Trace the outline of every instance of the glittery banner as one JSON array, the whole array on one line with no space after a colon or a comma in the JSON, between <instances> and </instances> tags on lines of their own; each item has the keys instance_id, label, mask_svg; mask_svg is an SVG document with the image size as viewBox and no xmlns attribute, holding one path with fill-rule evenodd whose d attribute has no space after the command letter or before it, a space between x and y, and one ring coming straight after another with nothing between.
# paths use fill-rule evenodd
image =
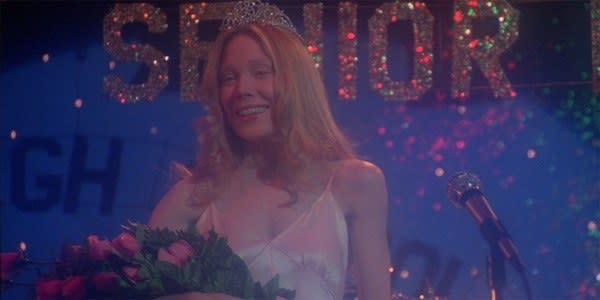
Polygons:
<instances>
[{"instance_id":1,"label":"glittery banner","mask_svg":"<svg viewBox=\"0 0 600 300\"><path fill-rule=\"evenodd\" d=\"M199 88L201 77L198 63L207 57L212 42L198 40L198 30L202 21L215 20L223 19L225 15L233 6L234 2L214 3L200 2L202 3L189 3L180 5L180 30L179 41L181 49L180 68L180 88L181 96L184 101L200 100L199 92Z\"/></svg>"},{"instance_id":2,"label":"glittery banner","mask_svg":"<svg viewBox=\"0 0 600 300\"><path fill-rule=\"evenodd\" d=\"M167 28L166 15L158 8L146 3L137 4L116 4L109 14L105 16L103 24L103 37L105 50L116 59L125 62L141 62L149 67L149 75L147 81L141 84L126 84L118 76L109 75L104 78L104 90L113 98L122 103L130 103L142 100L151 100L157 97L168 83L168 56L150 45L134 43L127 44L122 41L122 29L125 24L139 22L146 24L151 33L163 33Z\"/></svg>"},{"instance_id":3,"label":"glittery banner","mask_svg":"<svg viewBox=\"0 0 600 300\"><path fill-rule=\"evenodd\" d=\"M403 2L401 3L385 3L375 10L375 14L369 19L370 46L369 51L369 64L370 84L373 89L377 91L387 100L419 100L432 85L432 70L433 60L432 43L434 18L423 2ZM387 60L388 31L387 26L399 20L411 20L414 37L414 68L413 77L408 83L400 81L394 81L389 76Z\"/></svg>"},{"instance_id":4,"label":"glittery banner","mask_svg":"<svg viewBox=\"0 0 600 300\"><path fill-rule=\"evenodd\" d=\"M358 59L357 52L357 4L350 2L340 2L338 8L338 59L339 63L338 82L338 98L345 100L356 99L356 88L357 66Z\"/></svg>"},{"instance_id":5,"label":"glittery banner","mask_svg":"<svg viewBox=\"0 0 600 300\"><path fill-rule=\"evenodd\" d=\"M499 57L518 37L518 27L519 13L504 0L475 1L471 0L456 0L454 8L454 31L451 92L453 98L464 98L469 97L472 71L471 59L475 60L479 65L484 76L488 81L493 91L495 97L515 97L516 95L499 62ZM498 32L494 37L486 36L478 38L472 36L473 32L472 20L479 17L496 17L499 23Z\"/></svg>"},{"instance_id":6,"label":"glittery banner","mask_svg":"<svg viewBox=\"0 0 600 300\"><path fill-rule=\"evenodd\" d=\"M322 52L323 46L323 38L322 23L323 7L323 3L312 3L303 5L303 15L305 32L304 37L307 48L313 59L316 67L323 76L323 56Z\"/></svg>"},{"instance_id":7,"label":"glittery banner","mask_svg":"<svg viewBox=\"0 0 600 300\"><path fill-rule=\"evenodd\" d=\"M590 0L590 6L591 28L592 50L592 70L593 88L594 92L599 93L600 91L600 0Z\"/></svg>"}]
</instances>

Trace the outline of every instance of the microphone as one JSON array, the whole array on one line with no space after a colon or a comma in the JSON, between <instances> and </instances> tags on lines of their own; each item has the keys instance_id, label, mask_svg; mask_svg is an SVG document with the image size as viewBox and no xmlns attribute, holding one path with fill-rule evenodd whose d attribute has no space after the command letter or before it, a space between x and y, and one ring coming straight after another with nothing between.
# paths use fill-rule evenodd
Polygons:
<instances>
[{"instance_id":1,"label":"microphone","mask_svg":"<svg viewBox=\"0 0 600 300\"><path fill-rule=\"evenodd\" d=\"M515 245L507 231L498 218L490 206L482 190L481 182L477 175L466 172L458 172L449 179L447 187L447 196L449 201L457 207L466 207L479 225L484 238L489 242L491 246L497 246L501 251L503 255L515 268L521 274L524 270L524 266Z\"/></svg>"}]
</instances>

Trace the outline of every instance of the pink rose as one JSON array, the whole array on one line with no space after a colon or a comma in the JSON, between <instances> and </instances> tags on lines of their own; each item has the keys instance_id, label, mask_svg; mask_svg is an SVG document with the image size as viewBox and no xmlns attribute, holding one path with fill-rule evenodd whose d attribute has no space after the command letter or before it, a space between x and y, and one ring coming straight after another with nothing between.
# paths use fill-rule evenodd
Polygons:
<instances>
[{"instance_id":1,"label":"pink rose","mask_svg":"<svg viewBox=\"0 0 600 300\"><path fill-rule=\"evenodd\" d=\"M139 243L135 237L128 233L125 232L120 234L117 238L113 239L112 244L115 249L122 255L127 257L131 257L140 252L141 248Z\"/></svg>"},{"instance_id":2,"label":"pink rose","mask_svg":"<svg viewBox=\"0 0 600 300\"><path fill-rule=\"evenodd\" d=\"M67 245L63 247L63 250L61 259L66 263L74 263L81 257L84 252L82 246L78 245Z\"/></svg>"},{"instance_id":3,"label":"pink rose","mask_svg":"<svg viewBox=\"0 0 600 300\"><path fill-rule=\"evenodd\" d=\"M85 276L68 276L62 283L61 290L61 294L64 299L69 300L77 300L84 299L86 288L85 284L86 278Z\"/></svg>"},{"instance_id":4,"label":"pink rose","mask_svg":"<svg viewBox=\"0 0 600 300\"><path fill-rule=\"evenodd\" d=\"M103 260L107 258L113 251L113 247L111 243L107 240L100 240L96 235L92 235L87 238L89 249L89 253L93 260Z\"/></svg>"},{"instance_id":5,"label":"pink rose","mask_svg":"<svg viewBox=\"0 0 600 300\"><path fill-rule=\"evenodd\" d=\"M157 258L159 261L168 262L175 265L180 266L179 261L178 259L164 248L159 248Z\"/></svg>"},{"instance_id":6,"label":"pink rose","mask_svg":"<svg viewBox=\"0 0 600 300\"><path fill-rule=\"evenodd\" d=\"M83 247L80 245L71 245L69 251L72 255L76 256L80 256L83 252Z\"/></svg>"},{"instance_id":7,"label":"pink rose","mask_svg":"<svg viewBox=\"0 0 600 300\"><path fill-rule=\"evenodd\" d=\"M158 260L168 262L178 266L181 266L187 263L192 255L194 254L194 250L190 244L184 240L178 240L165 249L166 248L160 248L158 252Z\"/></svg>"},{"instance_id":8,"label":"pink rose","mask_svg":"<svg viewBox=\"0 0 600 300\"><path fill-rule=\"evenodd\" d=\"M14 272L18 270L22 262L21 253L11 252L9 253L2 253L0 258L1 268L0 279L4 280L11 276Z\"/></svg>"},{"instance_id":9,"label":"pink rose","mask_svg":"<svg viewBox=\"0 0 600 300\"><path fill-rule=\"evenodd\" d=\"M118 281L119 277L116 273L112 272L100 272L93 277L91 281L92 284L96 290L104 292L110 292L115 291L118 287Z\"/></svg>"},{"instance_id":10,"label":"pink rose","mask_svg":"<svg viewBox=\"0 0 600 300\"><path fill-rule=\"evenodd\" d=\"M61 295L62 280L56 279L41 279L36 282L35 290L36 292L36 299L41 300L48 300L55 299Z\"/></svg>"},{"instance_id":11,"label":"pink rose","mask_svg":"<svg viewBox=\"0 0 600 300\"><path fill-rule=\"evenodd\" d=\"M128 279L132 282L136 282L140 280L139 273L139 269L135 267L129 266L124 266L123 269L123 271Z\"/></svg>"}]
</instances>

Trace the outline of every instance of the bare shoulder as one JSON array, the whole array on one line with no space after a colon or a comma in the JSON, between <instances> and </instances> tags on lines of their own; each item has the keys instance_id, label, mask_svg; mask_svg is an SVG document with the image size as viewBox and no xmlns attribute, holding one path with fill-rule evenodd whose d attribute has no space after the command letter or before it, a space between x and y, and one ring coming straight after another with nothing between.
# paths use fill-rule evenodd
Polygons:
<instances>
[{"instance_id":1,"label":"bare shoulder","mask_svg":"<svg viewBox=\"0 0 600 300\"><path fill-rule=\"evenodd\" d=\"M382 205L387 205L387 193L384 174L380 167L368 161L357 159L341 161L335 172L332 189L337 201L348 215L356 215L356 212L372 208L376 208Z\"/></svg>"},{"instance_id":2,"label":"bare shoulder","mask_svg":"<svg viewBox=\"0 0 600 300\"><path fill-rule=\"evenodd\" d=\"M198 184L188 177L187 177L180 180L170 188L160 200L153 210L152 214L148 223L149 226L162 228L163 227L174 229L182 229L188 226L191 221L195 219L201 209L192 205L191 202Z\"/></svg>"},{"instance_id":3,"label":"bare shoulder","mask_svg":"<svg viewBox=\"0 0 600 300\"><path fill-rule=\"evenodd\" d=\"M382 170L378 166L371 162L365 160L355 159L347 160L340 162L340 164L337 168L335 176L337 181L342 185L346 185L350 188L354 187L355 184L363 185L367 185L381 181L384 181L384 175Z\"/></svg>"}]
</instances>

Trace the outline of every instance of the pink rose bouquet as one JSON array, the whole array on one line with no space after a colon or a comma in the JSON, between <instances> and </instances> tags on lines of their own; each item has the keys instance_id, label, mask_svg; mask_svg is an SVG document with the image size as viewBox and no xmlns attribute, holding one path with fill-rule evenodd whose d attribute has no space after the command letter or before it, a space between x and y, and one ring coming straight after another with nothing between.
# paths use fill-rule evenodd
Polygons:
<instances>
[{"instance_id":1,"label":"pink rose bouquet","mask_svg":"<svg viewBox=\"0 0 600 300\"><path fill-rule=\"evenodd\" d=\"M193 226L184 231L173 231L165 229L152 229L140 224L130 223L120 235L111 240L92 235L88 236L81 245L66 245L60 258L51 264L50 271L35 282L35 299L66 299L70 300L89 299L150 299L168 295L196 291L214 293L223 293L245 299L294 299L295 292L279 287L277 275L265 285L254 281L244 261L231 250L225 238L217 236L216 232L210 232L206 238L198 233ZM2 283L9 282L12 275L19 269L32 262L25 257L25 251L11 253L2 253Z\"/></svg>"}]
</instances>

